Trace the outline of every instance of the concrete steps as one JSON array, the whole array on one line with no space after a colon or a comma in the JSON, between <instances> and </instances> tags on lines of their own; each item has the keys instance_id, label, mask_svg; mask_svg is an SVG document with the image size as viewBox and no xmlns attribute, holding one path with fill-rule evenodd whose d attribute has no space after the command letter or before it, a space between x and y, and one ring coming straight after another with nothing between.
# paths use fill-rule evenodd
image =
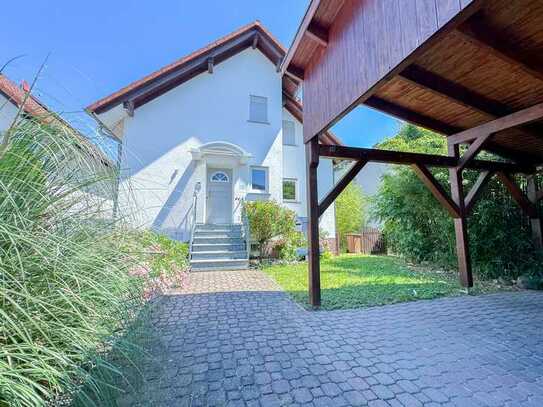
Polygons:
<instances>
[{"instance_id":1,"label":"concrete steps","mask_svg":"<svg viewBox=\"0 0 543 407\"><path fill-rule=\"evenodd\" d=\"M247 250L245 242L242 236L242 232L241 225L226 225L198 224L195 230L191 254L191 270L196 271L243 269L248 268Z\"/></svg>"}]
</instances>

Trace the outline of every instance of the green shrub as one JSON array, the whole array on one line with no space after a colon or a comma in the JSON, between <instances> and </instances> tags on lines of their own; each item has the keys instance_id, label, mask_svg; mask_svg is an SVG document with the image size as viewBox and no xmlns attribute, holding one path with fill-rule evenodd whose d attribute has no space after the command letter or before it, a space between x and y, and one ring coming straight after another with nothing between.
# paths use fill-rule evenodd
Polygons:
<instances>
[{"instance_id":1,"label":"green shrub","mask_svg":"<svg viewBox=\"0 0 543 407\"><path fill-rule=\"evenodd\" d=\"M0 405L21 406L38 406L49 402L55 404L62 395L74 394L76 403L102 405L112 403L113 379L122 381L122 375L108 354L113 349L118 351L117 362L134 354L133 344L126 340L126 333L143 306L144 279L130 275L130 270L138 261L132 254L133 246L130 235L105 215L103 197L87 191L106 192L115 185L116 174L112 169L101 166L94 150L72 132L27 121L11 129L0 162L0 321Z\"/></svg>"},{"instance_id":2,"label":"green shrub","mask_svg":"<svg viewBox=\"0 0 543 407\"><path fill-rule=\"evenodd\" d=\"M258 245L261 260L268 249L272 249L268 246L270 246L272 239L283 240L289 244L296 232L296 217L295 212L283 207L274 201L256 201L244 203L249 223L251 237ZM291 249L286 249L287 253Z\"/></svg>"},{"instance_id":3,"label":"green shrub","mask_svg":"<svg viewBox=\"0 0 543 407\"><path fill-rule=\"evenodd\" d=\"M384 229L389 247L397 253L415 262L430 261L446 267L457 268L453 221L409 167L399 166L384 176L379 192L372 203L372 215L384 222ZM508 192L499 181L493 178L486 187L468 219L468 231L470 248L474 269L483 277L492 278L501 276L514 278L523 271L540 268L540 262L532 244L528 223ZM444 137L408 124L396 136L381 143L377 148L438 154L446 154L446 142ZM449 192L447 169L431 169L434 175ZM473 171L464 171L464 187L467 192L476 181L478 173Z\"/></svg>"},{"instance_id":4,"label":"green shrub","mask_svg":"<svg viewBox=\"0 0 543 407\"><path fill-rule=\"evenodd\" d=\"M347 241L346 234L351 233L359 233L366 224L367 222L367 213L366 202L361 187L355 182L351 182L342 192L338 197L335 204L336 218L336 225L340 238L340 251L346 251Z\"/></svg>"},{"instance_id":5,"label":"green shrub","mask_svg":"<svg viewBox=\"0 0 543 407\"><path fill-rule=\"evenodd\" d=\"M298 259L298 256L296 251L298 248L302 248L307 247L307 240L302 232L294 231L292 234L283 239L278 243L274 247L278 254L278 258L283 260L290 261L294 261Z\"/></svg>"},{"instance_id":6,"label":"green shrub","mask_svg":"<svg viewBox=\"0 0 543 407\"><path fill-rule=\"evenodd\" d=\"M187 243L174 240L164 235L151 231L147 230L135 234L135 239L137 239L137 246L146 248L148 251L148 256L145 256L150 270L150 277L154 278L162 275L169 276L179 271L188 267L189 263L189 247Z\"/></svg>"}]
</instances>

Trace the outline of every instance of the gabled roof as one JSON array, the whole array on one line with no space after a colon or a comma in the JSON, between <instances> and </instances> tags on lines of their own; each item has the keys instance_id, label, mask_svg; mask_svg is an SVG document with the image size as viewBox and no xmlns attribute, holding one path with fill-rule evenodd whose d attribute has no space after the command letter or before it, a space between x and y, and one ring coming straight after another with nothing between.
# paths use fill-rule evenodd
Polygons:
<instances>
[{"instance_id":1,"label":"gabled roof","mask_svg":"<svg viewBox=\"0 0 543 407\"><path fill-rule=\"evenodd\" d=\"M240 52L249 47L257 48L279 68L281 61L287 51L259 21L255 21L200 49L128 85L116 92L99 100L86 108L87 111L98 114L106 111L122 103L130 111L148 102L199 74L208 70L212 71L213 66Z\"/></svg>"},{"instance_id":2,"label":"gabled roof","mask_svg":"<svg viewBox=\"0 0 543 407\"><path fill-rule=\"evenodd\" d=\"M89 113L99 114L105 112L121 104L130 112L157 97L203 72L212 70L213 66L240 52L249 47L257 48L276 65L278 69L286 53L285 49L271 33L257 20L178 60L150 74L99 100L86 108ZM296 99L294 95L299 84L296 80L286 77L283 80L283 96L285 108L298 120L303 124L303 114L302 105ZM320 139L324 144L342 144L331 132L326 132Z\"/></svg>"}]
</instances>

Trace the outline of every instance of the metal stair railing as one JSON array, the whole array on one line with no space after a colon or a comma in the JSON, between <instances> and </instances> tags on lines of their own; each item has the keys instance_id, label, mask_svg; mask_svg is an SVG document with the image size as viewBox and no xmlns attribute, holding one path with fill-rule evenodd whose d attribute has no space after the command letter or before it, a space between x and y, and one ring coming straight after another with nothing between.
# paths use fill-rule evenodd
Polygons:
<instances>
[{"instance_id":1,"label":"metal stair railing","mask_svg":"<svg viewBox=\"0 0 543 407\"><path fill-rule=\"evenodd\" d=\"M190 231L189 250L189 259L192 259L193 249L193 244L195 231L196 227L197 217L197 211L198 195L202 186L198 182L195 186L193 196L193 200L191 208L191 217L190 215L191 221Z\"/></svg>"},{"instance_id":2,"label":"metal stair railing","mask_svg":"<svg viewBox=\"0 0 543 407\"><path fill-rule=\"evenodd\" d=\"M242 236L244 237L246 248L246 259L249 260L251 247L250 244L251 244L250 235L250 227L246 209L245 204L245 199L241 198L241 208L242 230Z\"/></svg>"}]
</instances>

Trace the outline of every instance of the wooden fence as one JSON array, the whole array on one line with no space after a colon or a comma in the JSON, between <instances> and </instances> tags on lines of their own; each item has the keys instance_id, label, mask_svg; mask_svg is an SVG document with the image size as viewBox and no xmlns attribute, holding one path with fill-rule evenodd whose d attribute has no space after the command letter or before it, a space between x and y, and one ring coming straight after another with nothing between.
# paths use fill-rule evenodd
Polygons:
<instances>
[{"instance_id":1,"label":"wooden fence","mask_svg":"<svg viewBox=\"0 0 543 407\"><path fill-rule=\"evenodd\" d=\"M350 253L375 254L381 254L386 253L386 243L381 231L375 228L366 228L362 230L360 234L347 234L347 251Z\"/></svg>"}]
</instances>

